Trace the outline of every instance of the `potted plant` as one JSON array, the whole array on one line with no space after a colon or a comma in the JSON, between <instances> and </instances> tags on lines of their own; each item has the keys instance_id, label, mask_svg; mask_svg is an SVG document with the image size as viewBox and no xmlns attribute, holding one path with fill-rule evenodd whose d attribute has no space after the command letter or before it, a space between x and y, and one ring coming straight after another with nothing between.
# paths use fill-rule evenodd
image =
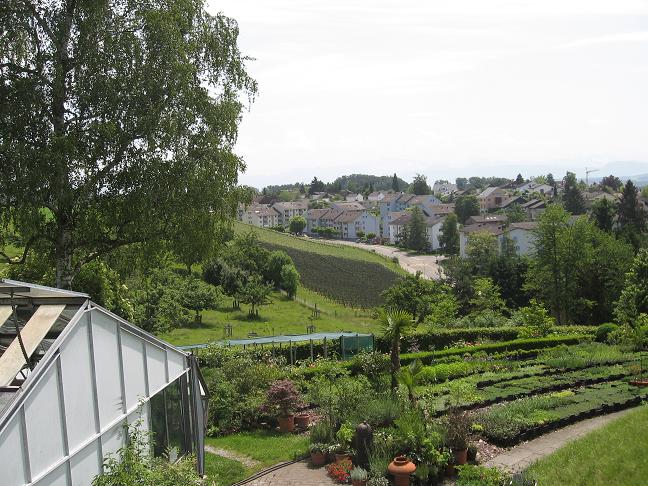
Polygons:
<instances>
[{"instance_id":1,"label":"potted plant","mask_svg":"<svg viewBox=\"0 0 648 486\"><path fill-rule=\"evenodd\" d=\"M353 468L353 466L350 460L346 459L337 463L329 464L326 468L329 476L335 480L341 483L347 483L350 478L350 473Z\"/></svg>"},{"instance_id":2,"label":"potted plant","mask_svg":"<svg viewBox=\"0 0 648 486\"><path fill-rule=\"evenodd\" d=\"M287 378L282 380L278 380L272 383L267 391L265 408L278 412L278 421L281 432L292 432L294 429L294 410L301 405L300 395L292 381Z\"/></svg>"},{"instance_id":3,"label":"potted plant","mask_svg":"<svg viewBox=\"0 0 648 486\"><path fill-rule=\"evenodd\" d=\"M396 486L409 486L410 482L410 475L416 471L416 465L404 456L398 456L388 465L388 471L394 478L394 482Z\"/></svg>"},{"instance_id":4,"label":"potted plant","mask_svg":"<svg viewBox=\"0 0 648 486\"><path fill-rule=\"evenodd\" d=\"M454 456L454 465L459 466L467 463L468 441L471 428L471 422L467 413L463 412L456 412L449 415L446 425L446 444L452 449Z\"/></svg>"},{"instance_id":5,"label":"potted plant","mask_svg":"<svg viewBox=\"0 0 648 486\"><path fill-rule=\"evenodd\" d=\"M336 434L337 443L335 449L335 462L338 463L341 461L346 459L351 460L351 446L354 435L354 431L350 424L344 422L340 427Z\"/></svg>"},{"instance_id":6,"label":"potted plant","mask_svg":"<svg viewBox=\"0 0 648 486\"><path fill-rule=\"evenodd\" d=\"M310 422L310 415L307 413L302 412L302 413L295 414L294 422L296 427L303 429L308 429Z\"/></svg>"},{"instance_id":7,"label":"potted plant","mask_svg":"<svg viewBox=\"0 0 648 486\"><path fill-rule=\"evenodd\" d=\"M322 466L326 464L326 460L328 451L328 447L326 444L318 443L312 443L309 448L310 452L311 461L314 466Z\"/></svg>"},{"instance_id":8,"label":"potted plant","mask_svg":"<svg viewBox=\"0 0 648 486\"><path fill-rule=\"evenodd\" d=\"M358 467L354 467L350 473L350 477L353 486L367 486L367 481L368 475L367 471L362 468Z\"/></svg>"}]
</instances>

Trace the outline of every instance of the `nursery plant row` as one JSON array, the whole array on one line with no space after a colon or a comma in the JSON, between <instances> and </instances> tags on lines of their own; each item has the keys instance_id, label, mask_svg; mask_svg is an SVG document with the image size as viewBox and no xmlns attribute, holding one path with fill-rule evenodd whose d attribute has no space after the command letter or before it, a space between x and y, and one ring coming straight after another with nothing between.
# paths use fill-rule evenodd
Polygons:
<instances>
[{"instance_id":1,"label":"nursery plant row","mask_svg":"<svg viewBox=\"0 0 648 486\"><path fill-rule=\"evenodd\" d=\"M648 390L637 388L624 381L616 381L590 385L572 391L568 390L555 393L524 398L510 403L494 406L477 414L476 419L479 428L483 428L483 435L490 441L499 446L508 447L558 428L588 418L609 413L640 404L648 395Z\"/></svg>"},{"instance_id":2,"label":"nursery plant row","mask_svg":"<svg viewBox=\"0 0 648 486\"><path fill-rule=\"evenodd\" d=\"M619 365L598 367L584 370L577 370L568 372L548 374L508 380L484 387L479 390L478 398L457 408L464 410L469 410L488 406L499 403L549 392L562 390L566 388L579 387L603 382L616 381L629 376L631 372ZM438 416L447 411L449 407L448 402L449 395L430 396L428 404L432 412Z\"/></svg>"}]
</instances>

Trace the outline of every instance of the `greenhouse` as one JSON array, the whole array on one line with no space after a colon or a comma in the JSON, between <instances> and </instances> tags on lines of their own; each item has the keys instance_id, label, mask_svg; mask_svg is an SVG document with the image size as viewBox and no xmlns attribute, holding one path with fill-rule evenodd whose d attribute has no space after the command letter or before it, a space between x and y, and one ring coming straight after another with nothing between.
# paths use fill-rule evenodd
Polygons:
<instances>
[{"instance_id":1,"label":"greenhouse","mask_svg":"<svg viewBox=\"0 0 648 486\"><path fill-rule=\"evenodd\" d=\"M208 393L194 357L145 332L92 302L88 295L9 280L0 280L0 473L2 486L89 484L100 471L105 456L116 452L124 443L128 426L136 426L153 433L155 444L151 452L157 456L169 451L171 458L190 453L196 453L198 473L204 472L204 438Z\"/></svg>"}]
</instances>

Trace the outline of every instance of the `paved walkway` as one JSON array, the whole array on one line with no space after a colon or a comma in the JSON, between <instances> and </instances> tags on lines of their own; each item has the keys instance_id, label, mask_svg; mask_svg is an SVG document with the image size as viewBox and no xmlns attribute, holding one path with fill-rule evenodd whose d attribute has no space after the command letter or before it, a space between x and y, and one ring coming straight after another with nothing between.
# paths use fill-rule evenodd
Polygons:
<instances>
[{"instance_id":1,"label":"paved walkway","mask_svg":"<svg viewBox=\"0 0 648 486\"><path fill-rule=\"evenodd\" d=\"M599 428L629 412L633 408L585 420L544 435L525 443L519 445L493 458L484 465L489 466L495 466L507 470L512 473L521 472L534 462L552 453L574 439L581 437L594 430Z\"/></svg>"},{"instance_id":2,"label":"paved walkway","mask_svg":"<svg viewBox=\"0 0 648 486\"><path fill-rule=\"evenodd\" d=\"M445 257L430 255L411 255L400 249L394 247L383 245L371 245L349 241L339 240L317 240L330 244L338 244L357 247L369 251L373 251L388 258L397 257L401 267L408 272L414 274L420 271L426 278L438 280L441 275L441 268L438 262Z\"/></svg>"},{"instance_id":3,"label":"paved walkway","mask_svg":"<svg viewBox=\"0 0 648 486\"><path fill-rule=\"evenodd\" d=\"M246 484L246 486L330 486L336 484L332 479L327 476L325 467L314 468L307 459L276 470L258 478Z\"/></svg>"}]
</instances>

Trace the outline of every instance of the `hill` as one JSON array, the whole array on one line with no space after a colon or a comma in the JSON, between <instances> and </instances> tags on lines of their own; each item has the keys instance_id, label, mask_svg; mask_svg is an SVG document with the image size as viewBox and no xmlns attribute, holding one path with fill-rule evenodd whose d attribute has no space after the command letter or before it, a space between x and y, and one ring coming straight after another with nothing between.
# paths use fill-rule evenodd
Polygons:
<instances>
[{"instance_id":1,"label":"hill","mask_svg":"<svg viewBox=\"0 0 648 486\"><path fill-rule=\"evenodd\" d=\"M301 276L302 285L344 305L366 308L382 304L380 293L390 287L398 277L405 273L398 264L373 252L357 248L326 243L316 240L281 233L236 222L235 229L237 233L252 231L258 236L260 242L269 249L285 251L293 260Z\"/></svg>"}]
</instances>

